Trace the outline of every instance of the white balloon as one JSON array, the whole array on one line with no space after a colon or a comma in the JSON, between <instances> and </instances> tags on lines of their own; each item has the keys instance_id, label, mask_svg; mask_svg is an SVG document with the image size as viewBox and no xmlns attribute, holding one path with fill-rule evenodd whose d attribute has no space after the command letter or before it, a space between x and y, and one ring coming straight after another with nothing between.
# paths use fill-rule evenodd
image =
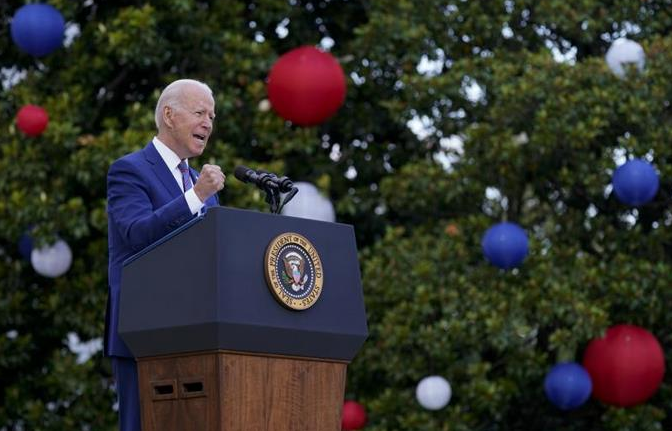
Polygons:
<instances>
[{"instance_id":1,"label":"white balloon","mask_svg":"<svg viewBox=\"0 0 672 431\"><path fill-rule=\"evenodd\" d=\"M607 64L614 74L620 77L624 77L625 73L624 64L630 63L635 64L638 70L642 71L645 64L645 54L641 44L623 37L614 41L608 50L605 57Z\"/></svg>"},{"instance_id":2,"label":"white balloon","mask_svg":"<svg viewBox=\"0 0 672 431\"><path fill-rule=\"evenodd\" d=\"M284 215L311 219L331 222L335 222L335 211L333 206L329 199L323 196L313 184L305 182L297 182L293 184L300 190L292 200L280 211Z\"/></svg>"},{"instance_id":3,"label":"white balloon","mask_svg":"<svg viewBox=\"0 0 672 431\"><path fill-rule=\"evenodd\" d=\"M421 406L429 410L439 410L446 406L450 401L452 394L452 390L448 381L444 378L440 376L429 376L422 379L419 383L416 389L416 397Z\"/></svg>"},{"instance_id":4,"label":"white balloon","mask_svg":"<svg viewBox=\"0 0 672 431\"><path fill-rule=\"evenodd\" d=\"M258 103L258 107L259 111L264 112L269 111L271 108L271 104L269 100L267 99L263 99Z\"/></svg>"},{"instance_id":5,"label":"white balloon","mask_svg":"<svg viewBox=\"0 0 672 431\"><path fill-rule=\"evenodd\" d=\"M72 261L72 253L68 244L62 240L58 240L54 245L38 248L34 248L31 253L31 263L35 271L42 276L54 278L62 275L67 272L71 265Z\"/></svg>"}]
</instances>

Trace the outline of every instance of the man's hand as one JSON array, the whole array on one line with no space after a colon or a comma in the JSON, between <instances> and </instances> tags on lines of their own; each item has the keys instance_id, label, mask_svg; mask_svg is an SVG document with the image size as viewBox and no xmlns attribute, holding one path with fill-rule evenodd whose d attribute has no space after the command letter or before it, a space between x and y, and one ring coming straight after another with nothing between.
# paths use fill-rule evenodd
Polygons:
<instances>
[{"instance_id":1,"label":"man's hand","mask_svg":"<svg viewBox=\"0 0 672 431\"><path fill-rule=\"evenodd\" d=\"M204 203L211 196L224 188L226 177L218 165L205 164L201 171L198 179L194 187L194 191L199 199Z\"/></svg>"}]
</instances>

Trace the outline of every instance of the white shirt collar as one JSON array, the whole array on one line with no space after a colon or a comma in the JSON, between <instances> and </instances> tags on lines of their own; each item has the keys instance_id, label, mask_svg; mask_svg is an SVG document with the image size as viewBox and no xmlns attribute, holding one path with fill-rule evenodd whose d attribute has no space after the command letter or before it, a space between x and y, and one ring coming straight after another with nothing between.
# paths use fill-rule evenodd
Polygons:
<instances>
[{"instance_id":1,"label":"white shirt collar","mask_svg":"<svg viewBox=\"0 0 672 431\"><path fill-rule=\"evenodd\" d=\"M161 157L168 167L172 170L176 169L181 160L178 155L174 152L160 140L155 136L152 141L157 151ZM185 158L185 162L187 162L188 167L188 162Z\"/></svg>"}]
</instances>

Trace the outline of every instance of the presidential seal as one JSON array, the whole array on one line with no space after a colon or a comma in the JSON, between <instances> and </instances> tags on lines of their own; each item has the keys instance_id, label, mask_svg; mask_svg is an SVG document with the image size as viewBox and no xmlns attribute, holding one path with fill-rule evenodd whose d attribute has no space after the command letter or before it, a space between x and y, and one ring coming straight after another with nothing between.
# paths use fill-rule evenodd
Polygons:
<instances>
[{"instance_id":1,"label":"presidential seal","mask_svg":"<svg viewBox=\"0 0 672 431\"><path fill-rule=\"evenodd\" d=\"M285 307L295 310L304 310L314 305L320 297L323 284L323 275L322 264L318 252L306 238L296 233L287 232L280 235L273 239L268 246L265 255L265 275L268 286L274 297Z\"/></svg>"}]
</instances>

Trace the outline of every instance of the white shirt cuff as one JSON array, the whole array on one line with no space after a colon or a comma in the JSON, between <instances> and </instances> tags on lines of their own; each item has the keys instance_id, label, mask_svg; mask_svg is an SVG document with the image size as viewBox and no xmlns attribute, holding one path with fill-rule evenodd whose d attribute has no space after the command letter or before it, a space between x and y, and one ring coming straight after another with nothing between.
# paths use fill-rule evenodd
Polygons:
<instances>
[{"instance_id":1,"label":"white shirt cuff","mask_svg":"<svg viewBox=\"0 0 672 431\"><path fill-rule=\"evenodd\" d=\"M204 207L204 203L200 201L193 188L193 187L185 193L185 198L192 214L196 214L200 212L200 210Z\"/></svg>"}]
</instances>

